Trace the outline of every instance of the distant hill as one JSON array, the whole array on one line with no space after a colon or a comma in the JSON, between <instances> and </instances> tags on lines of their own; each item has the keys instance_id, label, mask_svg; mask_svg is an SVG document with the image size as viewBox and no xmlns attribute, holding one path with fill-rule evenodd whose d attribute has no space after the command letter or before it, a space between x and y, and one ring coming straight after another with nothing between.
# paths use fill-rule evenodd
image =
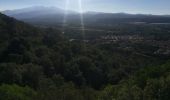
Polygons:
<instances>
[{"instance_id":1,"label":"distant hill","mask_svg":"<svg viewBox=\"0 0 170 100\"><path fill-rule=\"evenodd\" d=\"M22 8L24 9L9 10L3 11L3 13L9 16L16 17L14 18L20 19L24 19L38 17L48 16L49 14L49 16L56 15L61 15L65 13L66 12L62 9L54 7L48 7L38 6L34 6L36 7ZM75 12L69 11L69 13L73 13Z\"/></svg>"},{"instance_id":2,"label":"distant hill","mask_svg":"<svg viewBox=\"0 0 170 100\"><path fill-rule=\"evenodd\" d=\"M91 11L83 13L84 18L84 22L87 24L105 24L124 23L134 23L138 22L147 23L170 23L170 16L168 15L155 15L141 14L137 14L119 13L112 13L94 12L89 12ZM63 23L64 17L66 13L65 13L66 11L62 9L55 7L49 7L37 6L39 7L22 8L24 9L11 10L3 11L3 13L7 15L15 18L32 24L53 25L59 24ZM67 17L65 17L67 22L67 23L76 24L80 24L80 13L72 11L67 11Z\"/></svg>"}]
</instances>

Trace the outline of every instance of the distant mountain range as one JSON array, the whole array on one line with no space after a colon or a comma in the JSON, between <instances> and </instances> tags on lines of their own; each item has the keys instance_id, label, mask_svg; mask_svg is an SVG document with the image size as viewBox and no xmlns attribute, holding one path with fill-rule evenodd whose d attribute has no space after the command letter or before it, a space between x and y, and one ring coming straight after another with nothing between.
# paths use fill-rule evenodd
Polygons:
<instances>
[{"instance_id":1,"label":"distant mountain range","mask_svg":"<svg viewBox=\"0 0 170 100\"><path fill-rule=\"evenodd\" d=\"M12 10L7 10L2 12L2 13L20 20L33 24L52 25L59 24L63 23L63 20L66 20L67 23L75 24L79 24L81 22L80 13L72 11L66 11L62 9L55 7L48 7L39 6L35 7L32 7L20 9ZM124 23L170 23L170 15L155 15L141 14L137 14L119 13L112 13L94 12L86 12L84 13L83 14L84 18L84 22L87 24L105 24ZM64 17L65 16L67 17Z\"/></svg>"},{"instance_id":2,"label":"distant mountain range","mask_svg":"<svg viewBox=\"0 0 170 100\"><path fill-rule=\"evenodd\" d=\"M25 8L21 9L12 10L8 10L1 12L3 13L10 16L15 17L18 19L24 19L38 17L50 15L61 15L65 13L65 10L55 7L46 7L40 6L36 6L34 7ZM73 14L77 12L69 11L68 12L68 13L72 13Z\"/></svg>"}]
</instances>

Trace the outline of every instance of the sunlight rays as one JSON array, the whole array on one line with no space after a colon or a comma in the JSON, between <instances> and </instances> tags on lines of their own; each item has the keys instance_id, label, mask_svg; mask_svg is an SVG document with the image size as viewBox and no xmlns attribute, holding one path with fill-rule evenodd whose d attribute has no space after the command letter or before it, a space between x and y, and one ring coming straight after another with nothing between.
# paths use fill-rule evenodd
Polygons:
<instances>
[{"instance_id":1,"label":"sunlight rays","mask_svg":"<svg viewBox=\"0 0 170 100\"><path fill-rule=\"evenodd\" d=\"M70 0L66 0L65 3L65 7L64 8L65 12L64 13L63 24L62 29L63 27L63 33L65 33L65 28L67 24L67 19L69 6Z\"/></svg>"},{"instance_id":2,"label":"sunlight rays","mask_svg":"<svg viewBox=\"0 0 170 100\"><path fill-rule=\"evenodd\" d=\"M82 44L84 51L86 51L85 38L85 27L84 20L83 11L84 13L82 5L82 0L78 0L79 7L80 19L81 24L80 22L81 26L80 28L81 28L82 39L83 43Z\"/></svg>"},{"instance_id":3,"label":"sunlight rays","mask_svg":"<svg viewBox=\"0 0 170 100\"><path fill-rule=\"evenodd\" d=\"M84 18L83 13L82 0L78 0L79 8L80 15L80 19L81 23L79 24L81 24L81 28L83 39L84 41L85 37L85 31Z\"/></svg>"},{"instance_id":4,"label":"sunlight rays","mask_svg":"<svg viewBox=\"0 0 170 100\"><path fill-rule=\"evenodd\" d=\"M79 10L80 18L80 27L81 33L79 34L82 34L82 38L84 42L85 38L85 31L84 18L83 13L82 0L77 0L77 6ZM69 9L71 8L69 8L71 4L71 1L69 0L65 0L65 7L64 8L65 10L63 18L63 21L62 30L64 34L68 23L68 19Z\"/></svg>"}]
</instances>

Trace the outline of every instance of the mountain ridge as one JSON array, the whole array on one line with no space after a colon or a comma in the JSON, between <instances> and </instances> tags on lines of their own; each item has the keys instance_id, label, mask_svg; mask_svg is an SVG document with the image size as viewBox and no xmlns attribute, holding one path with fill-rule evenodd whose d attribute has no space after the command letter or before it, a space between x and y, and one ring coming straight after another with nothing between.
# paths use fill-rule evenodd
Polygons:
<instances>
[{"instance_id":1,"label":"mountain ridge","mask_svg":"<svg viewBox=\"0 0 170 100\"><path fill-rule=\"evenodd\" d=\"M62 11L67 11L65 10L63 9L58 7L52 6L30 6L32 7L18 8L20 9L6 10L1 10L2 13L9 13L17 11L30 10L30 9L34 10L37 9L35 10L40 9L50 9L57 10L57 9ZM131 14L133 13L119 12L105 12L91 11L87 11L83 12L84 14L87 13L95 13L99 14L97 13L108 14L123 14L127 15L125 14L132 15L145 15L152 16L150 15L155 16L166 16L170 17L170 14L160 14L162 15L154 14L149 14L141 13L137 13ZM80 13L78 12L71 10L67 10L68 13L69 12Z\"/></svg>"},{"instance_id":2,"label":"mountain ridge","mask_svg":"<svg viewBox=\"0 0 170 100\"><path fill-rule=\"evenodd\" d=\"M90 11L82 13L77 12L69 10L67 11L63 9L55 7L33 6L35 7L24 8L22 9L12 10L8 10L1 12L4 14L8 16L13 17L17 19L28 23L35 24L40 24L38 23L45 24L54 24L63 23L63 20L67 20L68 23L72 23L76 24L81 22L81 15L83 15L84 21L84 23L99 24L104 24L123 23L132 23L137 22L156 23L166 23L164 22L170 23L170 15L161 15L143 14L130 14L122 12L118 13L114 13L96 12Z\"/></svg>"}]
</instances>

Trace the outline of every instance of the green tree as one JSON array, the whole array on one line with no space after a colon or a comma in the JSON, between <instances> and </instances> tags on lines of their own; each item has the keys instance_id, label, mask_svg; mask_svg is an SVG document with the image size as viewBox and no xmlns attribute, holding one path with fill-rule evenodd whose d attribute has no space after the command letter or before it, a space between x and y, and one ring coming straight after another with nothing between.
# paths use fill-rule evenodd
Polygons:
<instances>
[{"instance_id":1,"label":"green tree","mask_svg":"<svg viewBox=\"0 0 170 100\"><path fill-rule=\"evenodd\" d=\"M21 87L17 85L8 85L4 84L0 86L0 100L36 100L34 99L36 96L36 92L32 89L28 87Z\"/></svg>"},{"instance_id":2,"label":"green tree","mask_svg":"<svg viewBox=\"0 0 170 100\"><path fill-rule=\"evenodd\" d=\"M1 83L14 84L12 83L21 84L22 82L22 67L21 66L14 63L4 63L0 64L0 83L3 84Z\"/></svg>"}]
</instances>

